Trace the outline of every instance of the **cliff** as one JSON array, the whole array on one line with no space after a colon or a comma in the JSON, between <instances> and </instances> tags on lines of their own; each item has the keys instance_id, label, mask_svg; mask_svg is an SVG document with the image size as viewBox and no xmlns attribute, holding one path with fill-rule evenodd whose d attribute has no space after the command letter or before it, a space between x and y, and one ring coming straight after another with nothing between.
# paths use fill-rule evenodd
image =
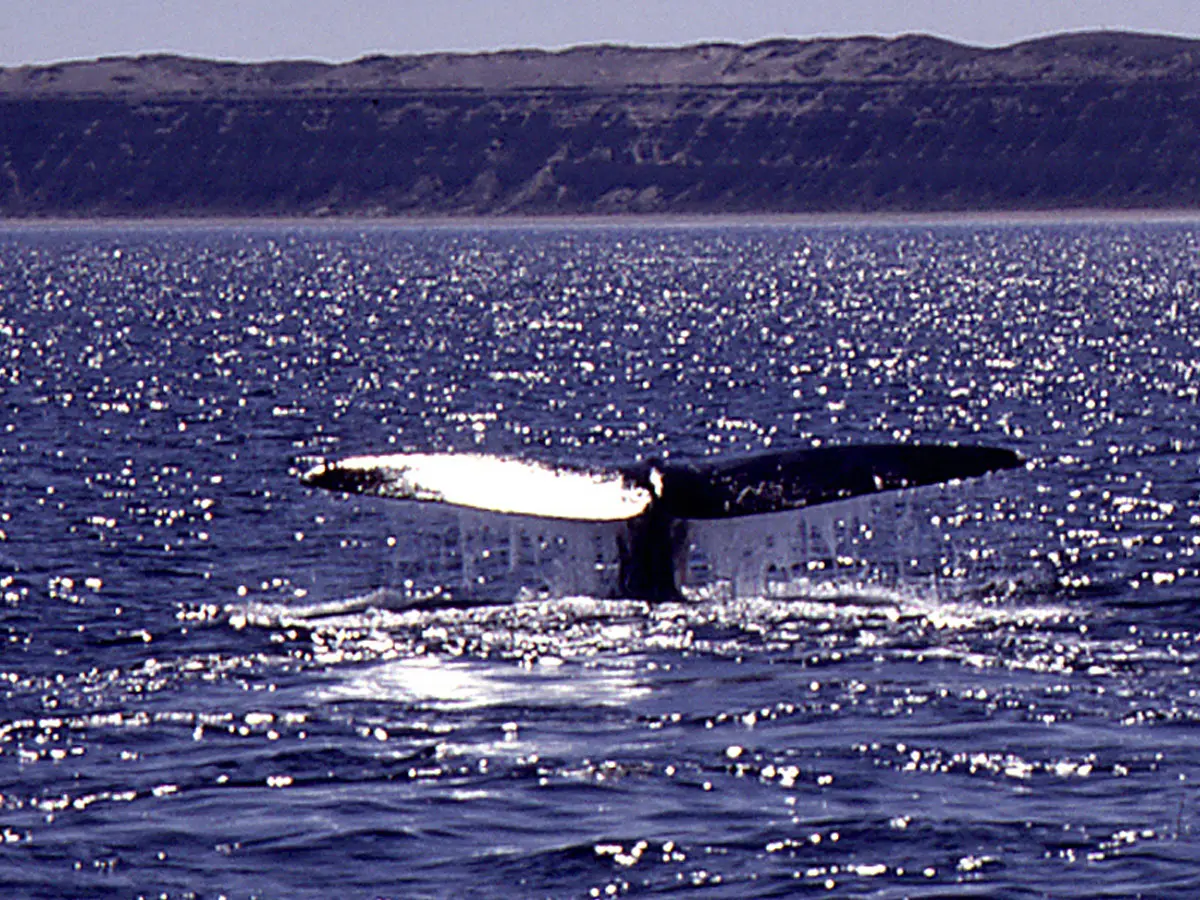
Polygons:
<instances>
[{"instance_id":1,"label":"cliff","mask_svg":"<svg viewBox=\"0 0 1200 900\"><path fill-rule=\"evenodd\" d=\"M338 215L679 214L1200 207L1200 42L1166 37L1099 33L1058 36L997 49L967 47L924 36L798 41L656 49L599 46L560 51L370 58L339 65L305 62L233 64L163 56L112 59L0 70L0 215L9 217Z\"/></svg>"}]
</instances>

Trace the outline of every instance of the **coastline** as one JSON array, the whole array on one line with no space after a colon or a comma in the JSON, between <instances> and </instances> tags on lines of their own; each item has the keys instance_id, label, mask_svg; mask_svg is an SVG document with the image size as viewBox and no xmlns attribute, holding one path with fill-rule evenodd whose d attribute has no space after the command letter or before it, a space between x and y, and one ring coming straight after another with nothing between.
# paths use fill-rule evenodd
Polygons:
<instances>
[{"instance_id":1,"label":"coastline","mask_svg":"<svg viewBox=\"0 0 1200 900\"><path fill-rule=\"evenodd\" d=\"M1200 211L1200 41L1111 33L1062 35L990 52L923 37L764 43L740 47L659 49L584 48L561 53L371 59L334 67L284 61L258 65L228 65L167 57L126 58L0 71L0 215L22 220L297 221L403 222L424 225L474 223L744 221L836 223L1048 218L1177 217L1176 209Z\"/></svg>"},{"instance_id":2,"label":"coastline","mask_svg":"<svg viewBox=\"0 0 1200 900\"><path fill-rule=\"evenodd\" d=\"M582 215L444 216L258 216L0 217L0 231L75 230L106 230L299 228L309 230L422 230L467 229L471 230L653 228L759 228L926 227L982 226L1011 227L1048 225L1163 224L1200 223L1200 208L1072 209L1054 210L991 210L903 213L752 213L697 215L619 213Z\"/></svg>"}]
</instances>

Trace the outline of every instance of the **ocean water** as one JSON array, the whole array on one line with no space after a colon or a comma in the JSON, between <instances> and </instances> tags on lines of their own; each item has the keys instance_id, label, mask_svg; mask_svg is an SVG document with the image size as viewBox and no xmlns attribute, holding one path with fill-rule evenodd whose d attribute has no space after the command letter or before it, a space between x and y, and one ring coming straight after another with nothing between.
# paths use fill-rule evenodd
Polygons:
<instances>
[{"instance_id":1,"label":"ocean water","mask_svg":"<svg viewBox=\"0 0 1200 900\"><path fill-rule=\"evenodd\" d=\"M1200 893L1200 405L1200 223L533 227L9 226L0 235L0 896L133 897L1193 897ZM309 490L296 477L312 461L359 453L461 449L593 465L879 440L997 444L1021 451L1030 465L971 483L696 529L684 602L650 605L599 591L605 526L565 526L419 508Z\"/></svg>"}]
</instances>

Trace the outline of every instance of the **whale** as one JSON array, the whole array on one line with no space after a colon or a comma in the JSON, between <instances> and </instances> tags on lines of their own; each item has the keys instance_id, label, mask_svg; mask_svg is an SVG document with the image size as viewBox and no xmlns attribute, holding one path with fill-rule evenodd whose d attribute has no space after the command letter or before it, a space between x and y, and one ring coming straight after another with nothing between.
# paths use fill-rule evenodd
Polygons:
<instances>
[{"instance_id":1,"label":"whale","mask_svg":"<svg viewBox=\"0 0 1200 900\"><path fill-rule=\"evenodd\" d=\"M354 456L313 464L299 478L307 486L348 494L438 504L493 513L553 520L620 523L617 595L652 602L680 601L690 521L743 518L829 504L865 495L961 481L1026 465L1016 451L992 446L938 444L851 444L682 460L649 459L622 466L587 466L545 463L516 457L464 452L420 452Z\"/></svg>"}]
</instances>

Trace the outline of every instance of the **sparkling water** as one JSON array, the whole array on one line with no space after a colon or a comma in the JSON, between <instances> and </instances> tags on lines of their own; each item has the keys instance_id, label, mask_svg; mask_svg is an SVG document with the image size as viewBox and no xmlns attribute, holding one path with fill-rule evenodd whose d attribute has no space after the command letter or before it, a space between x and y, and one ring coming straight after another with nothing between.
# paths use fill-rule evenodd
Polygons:
<instances>
[{"instance_id":1,"label":"sparkling water","mask_svg":"<svg viewBox=\"0 0 1200 900\"><path fill-rule=\"evenodd\" d=\"M0 892L4 897L611 897L1197 896L1200 699L1193 667L1200 651L1200 304L1196 223L694 226L8 226L0 235ZM310 491L296 476L315 460L367 453L462 450L589 465L877 441L986 443L1019 450L1030 466L980 480L777 516L693 525L683 602L652 605L612 596L611 525L515 519Z\"/></svg>"}]
</instances>

